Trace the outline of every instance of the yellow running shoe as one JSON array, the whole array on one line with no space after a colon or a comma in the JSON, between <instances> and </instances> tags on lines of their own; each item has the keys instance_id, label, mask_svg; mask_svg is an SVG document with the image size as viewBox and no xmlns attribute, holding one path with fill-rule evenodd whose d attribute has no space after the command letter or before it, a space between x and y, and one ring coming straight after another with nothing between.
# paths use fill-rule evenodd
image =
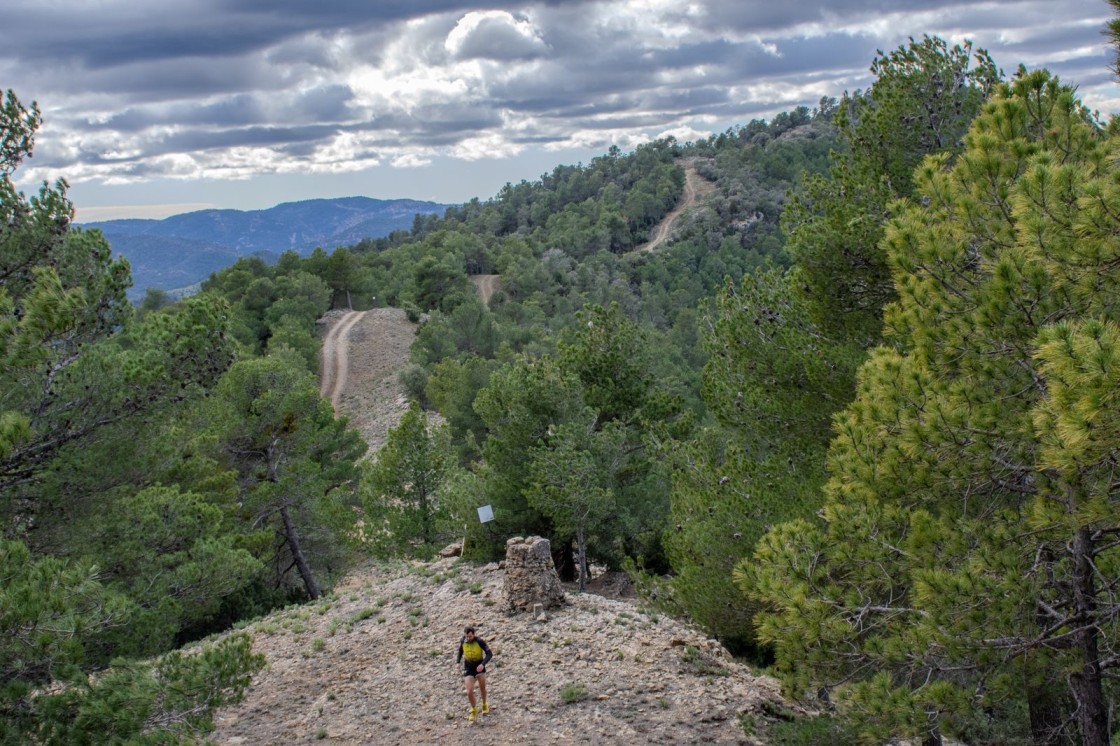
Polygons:
<instances>
[{"instance_id":1,"label":"yellow running shoe","mask_svg":"<svg viewBox=\"0 0 1120 746\"><path fill-rule=\"evenodd\" d=\"M483 701L481 713L484 715L488 715L490 711L489 706L487 701Z\"/></svg>"},{"instance_id":2,"label":"yellow running shoe","mask_svg":"<svg viewBox=\"0 0 1120 746\"><path fill-rule=\"evenodd\" d=\"M469 722L475 722L477 713L477 708L471 707L469 715Z\"/></svg>"}]
</instances>

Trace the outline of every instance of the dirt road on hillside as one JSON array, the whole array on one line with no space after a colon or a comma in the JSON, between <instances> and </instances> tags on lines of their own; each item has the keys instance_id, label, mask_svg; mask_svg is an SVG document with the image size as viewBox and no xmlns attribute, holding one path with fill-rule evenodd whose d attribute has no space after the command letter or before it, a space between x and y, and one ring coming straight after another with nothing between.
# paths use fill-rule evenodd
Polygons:
<instances>
[{"instance_id":1,"label":"dirt road on hillside","mask_svg":"<svg viewBox=\"0 0 1120 746\"><path fill-rule=\"evenodd\" d=\"M488 305L491 297L499 285L499 275L495 274L485 274L481 275L473 275L470 279L474 283L484 305Z\"/></svg>"},{"instance_id":2,"label":"dirt road on hillside","mask_svg":"<svg viewBox=\"0 0 1120 746\"><path fill-rule=\"evenodd\" d=\"M321 378L321 396L329 400L337 413L339 401L347 382L348 372L348 350L350 329L363 317L363 312L348 311L331 327L322 344L320 364Z\"/></svg>"},{"instance_id":3,"label":"dirt road on hillside","mask_svg":"<svg viewBox=\"0 0 1120 746\"><path fill-rule=\"evenodd\" d=\"M330 400L337 414L348 418L352 426L359 430L373 453L384 441L388 430L396 425L408 406L407 396L399 379L400 372L408 362L409 350L416 333L416 325L408 321L402 309L382 308L363 312L347 311L333 311L319 322L327 328L323 340L320 371L321 395Z\"/></svg>"},{"instance_id":4,"label":"dirt road on hillside","mask_svg":"<svg viewBox=\"0 0 1120 746\"><path fill-rule=\"evenodd\" d=\"M685 186L679 203L656 227L651 235L650 241L638 247L633 251L651 251L667 241L677 220L685 211L694 206L698 198L705 196L714 190L714 185L699 175L692 160L688 160L682 163L685 170Z\"/></svg>"}]
</instances>

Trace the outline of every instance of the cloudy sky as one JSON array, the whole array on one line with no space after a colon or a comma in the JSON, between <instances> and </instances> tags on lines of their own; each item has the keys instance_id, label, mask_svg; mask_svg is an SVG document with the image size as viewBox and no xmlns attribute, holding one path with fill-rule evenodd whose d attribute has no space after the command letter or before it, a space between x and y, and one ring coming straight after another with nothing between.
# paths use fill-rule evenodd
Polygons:
<instances>
[{"instance_id":1,"label":"cloudy sky","mask_svg":"<svg viewBox=\"0 0 1120 746\"><path fill-rule=\"evenodd\" d=\"M459 201L493 195L504 182L535 178L559 163L586 162L614 143L625 150L664 133L686 140L867 85L875 49L890 50L925 32L987 48L1002 68L1047 66L1078 86L1088 105L1105 113L1120 112L1120 93L1109 70L1109 46L1100 31L1112 15L1106 0L616 0L477 3L445 0L6 0L0 7L0 86L39 103L45 119L34 158L17 175L23 188L65 175L82 219L163 215L211 206L253 209L295 199L355 195Z\"/></svg>"}]
</instances>

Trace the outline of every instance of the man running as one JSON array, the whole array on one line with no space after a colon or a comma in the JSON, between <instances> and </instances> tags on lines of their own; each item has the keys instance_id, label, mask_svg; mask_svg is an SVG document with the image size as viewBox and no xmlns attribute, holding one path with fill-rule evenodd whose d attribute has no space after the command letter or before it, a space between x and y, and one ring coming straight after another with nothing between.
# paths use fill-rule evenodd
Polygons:
<instances>
[{"instance_id":1,"label":"man running","mask_svg":"<svg viewBox=\"0 0 1120 746\"><path fill-rule=\"evenodd\" d=\"M485 715L489 714L486 683L486 665L492 658L491 650L485 641L481 638L476 636L474 627L469 626L464 629L464 634L459 643L456 660L456 668L462 661L465 688L470 705L469 721L474 722L479 711L475 703L474 684L477 680L482 699L481 714Z\"/></svg>"}]
</instances>

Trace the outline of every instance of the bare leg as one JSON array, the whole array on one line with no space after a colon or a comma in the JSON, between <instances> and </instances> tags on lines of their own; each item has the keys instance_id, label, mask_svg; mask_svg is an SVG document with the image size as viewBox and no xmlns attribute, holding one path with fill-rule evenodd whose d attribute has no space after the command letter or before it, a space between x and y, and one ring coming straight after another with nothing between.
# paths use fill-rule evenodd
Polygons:
<instances>
[{"instance_id":1,"label":"bare leg","mask_svg":"<svg viewBox=\"0 0 1120 746\"><path fill-rule=\"evenodd\" d=\"M480 690L482 702L485 703L487 702L487 690L486 681L487 677L485 673L481 673L477 678L478 685Z\"/></svg>"},{"instance_id":2,"label":"bare leg","mask_svg":"<svg viewBox=\"0 0 1120 746\"><path fill-rule=\"evenodd\" d=\"M476 703L474 689L475 677L469 676L465 676L464 681L467 697L472 708L474 708Z\"/></svg>"}]
</instances>

